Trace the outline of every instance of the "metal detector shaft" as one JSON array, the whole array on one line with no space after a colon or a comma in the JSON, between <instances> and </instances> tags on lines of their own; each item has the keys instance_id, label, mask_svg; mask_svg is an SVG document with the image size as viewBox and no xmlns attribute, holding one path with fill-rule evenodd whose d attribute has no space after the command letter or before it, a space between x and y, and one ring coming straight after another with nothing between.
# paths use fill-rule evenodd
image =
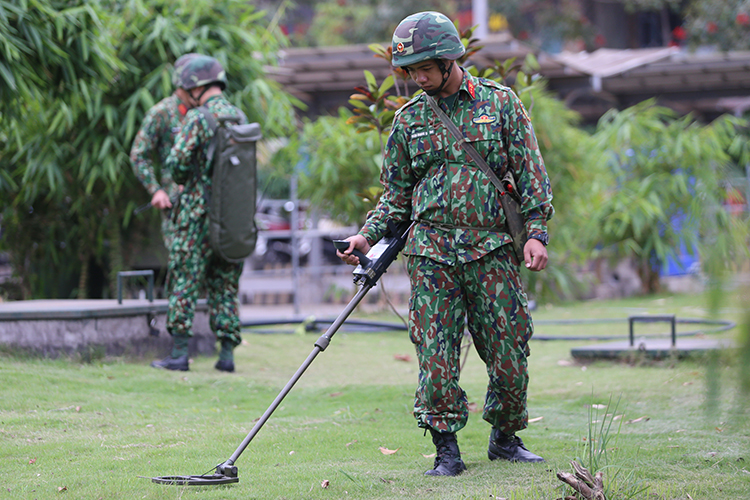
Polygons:
<instances>
[{"instance_id":1,"label":"metal detector shaft","mask_svg":"<svg viewBox=\"0 0 750 500\"><path fill-rule=\"evenodd\" d=\"M243 441L227 461L217 467L217 473L223 474L225 469L231 468L236 461L273 413L313 361L319 353L325 350L328 346L333 336L359 303L375 284L365 284L360 289L323 335L316 341L314 349L261 417L248 434Z\"/></svg>"}]
</instances>

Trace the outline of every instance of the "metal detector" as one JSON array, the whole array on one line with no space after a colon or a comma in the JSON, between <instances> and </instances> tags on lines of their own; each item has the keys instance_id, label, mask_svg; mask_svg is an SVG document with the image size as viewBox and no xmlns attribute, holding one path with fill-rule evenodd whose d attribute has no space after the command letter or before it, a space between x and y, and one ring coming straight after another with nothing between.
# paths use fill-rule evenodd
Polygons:
<instances>
[{"instance_id":1,"label":"metal detector","mask_svg":"<svg viewBox=\"0 0 750 500\"><path fill-rule=\"evenodd\" d=\"M163 484L205 486L229 484L239 482L238 469L234 464L243 452L313 361L319 353L327 348L333 336L351 313L396 258L404 246L410 230L414 223L406 222L398 225L388 220L389 234L371 248L367 255L357 250L351 252L360 259L360 265L353 270L354 282L360 289L324 334L315 342L313 350L230 457L207 473L199 475L178 475L151 477L154 483ZM349 247L349 241L337 240L334 244L338 250L343 251Z\"/></svg>"}]
</instances>

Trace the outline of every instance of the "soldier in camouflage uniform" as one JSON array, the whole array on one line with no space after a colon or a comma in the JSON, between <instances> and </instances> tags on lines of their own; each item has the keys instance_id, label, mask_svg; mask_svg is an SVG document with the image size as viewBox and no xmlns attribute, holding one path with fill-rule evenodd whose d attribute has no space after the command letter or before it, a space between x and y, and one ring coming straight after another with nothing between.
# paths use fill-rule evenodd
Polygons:
<instances>
[{"instance_id":1,"label":"soldier in camouflage uniform","mask_svg":"<svg viewBox=\"0 0 750 500\"><path fill-rule=\"evenodd\" d=\"M174 229L169 211L172 207L171 199L177 196L180 188L172 179L171 173L164 167L166 160L186 113L194 104L186 90L178 87L180 74L186 63L199 54L191 53L182 56L175 62L171 81L176 89L172 95L161 100L148 111L134 140L130 154L131 163L136 176L152 197L150 205L162 211L162 231L165 245L168 251L172 242Z\"/></svg>"},{"instance_id":2,"label":"soldier in camouflage uniform","mask_svg":"<svg viewBox=\"0 0 750 500\"><path fill-rule=\"evenodd\" d=\"M173 338L174 345L170 356L152 363L155 368L188 371L188 342L193 333L192 329L195 308L200 286L205 286L207 292L211 327L222 347L215 368L221 371L234 372L233 350L240 342L240 323L238 313L238 290L243 264L227 262L212 251L209 242L208 200L211 195L212 177L207 155L213 132L200 110L192 109L186 115L183 126L176 139L165 164L176 182L184 185L176 216L174 241L170 253L169 263L172 282L168 308L167 328ZM179 84L199 106L205 107L216 117L222 115L241 116L244 121L244 115L224 97L222 91L226 85L226 75L220 63L212 57L200 56L188 62L182 72Z\"/></svg>"},{"instance_id":3,"label":"soldier in camouflage uniform","mask_svg":"<svg viewBox=\"0 0 750 500\"><path fill-rule=\"evenodd\" d=\"M413 409L419 428L429 429L437 451L434 468L425 474L454 476L465 470L455 435L466 424L469 413L466 394L459 385L460 345L467 326L481 360L486 364L489 380L482 418L491 424L488 458L537 463L544 460L528 450L514 433L527 427L528 342L532 334L532 322L506 223L496 187L469 157L426 102L425 93L433 97L500 178L510 168L523 199L522 209L529 238L523 249L527 268L536 272L547 267L547 221L554 213L550 184L529 117L517 96L508 88L490 80L473 77L455 62L465 51L453 22L438 12L422 12L403 19L393 35L393 66L406 68L414 81L424 90L396 113L381 172L384 193L358 234L349 238L350 247L339 257L355 266L360 260L349 252L355 248L365 252L387 232L387 221L417 220L404 249L411 285L409 320L410 338L415 345L421 371Z\"/></svg>"}]
</instances>

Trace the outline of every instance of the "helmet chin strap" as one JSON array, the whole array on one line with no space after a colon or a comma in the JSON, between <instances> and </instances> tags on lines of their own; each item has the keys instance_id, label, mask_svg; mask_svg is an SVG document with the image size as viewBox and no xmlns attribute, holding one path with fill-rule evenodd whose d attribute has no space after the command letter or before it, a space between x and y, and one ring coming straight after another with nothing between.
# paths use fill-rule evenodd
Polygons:
<instances>
[{"instance_id":1,"label":"helmet chin strap","mask_svg":"<svg viewBox=\"0 0 750 500\"><path fill-rule=\"evenodd\" d=\"M193 96L192 92L192 88L189 92L190 96L195 100L198 105L200 105L200 102L205 93L212 87L209 83L208 85L204 85L203 91L201 92L197 98Z\"/></svg>"},{"instance_id":2,"label":"helmet chin strap","mask_svg":"<svg viewBox=\"0 0 750 500\"><path fill-rule=\"evenodd\" d=\"M442 59L437 59L436 61L438 68L443 76L442 81L439 87L431 91L425 91L429 96L433 97L439 94L443 89L446 83L452 72L454 65L452 64L446 68L445 61Z\"/></svg>"}]
</instances>

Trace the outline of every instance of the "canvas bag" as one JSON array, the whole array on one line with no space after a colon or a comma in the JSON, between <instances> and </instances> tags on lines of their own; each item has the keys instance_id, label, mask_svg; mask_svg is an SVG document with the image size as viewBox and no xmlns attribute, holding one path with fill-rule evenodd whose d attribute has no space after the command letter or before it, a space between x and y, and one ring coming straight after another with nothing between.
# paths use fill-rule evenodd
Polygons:
<instances>
[{"instance_id":1,"label":"canvas bag","mask_svg":"<svg viewBox=\"0 0 750 500\"><path fill-rule=\"evenodd\" d=\"M208 202L210 246L219 256L230 262L241 262L254 251L257 238L257 228L255 223L257 178L256 171L256 143L263 137L258 123L247 123L244 114L240 116L220 116L216 118L206 107L198 107L200 111L206 119L214 134L208 150L207 159L212 168L212 191Z\"/></svg>"}]
</instances>

